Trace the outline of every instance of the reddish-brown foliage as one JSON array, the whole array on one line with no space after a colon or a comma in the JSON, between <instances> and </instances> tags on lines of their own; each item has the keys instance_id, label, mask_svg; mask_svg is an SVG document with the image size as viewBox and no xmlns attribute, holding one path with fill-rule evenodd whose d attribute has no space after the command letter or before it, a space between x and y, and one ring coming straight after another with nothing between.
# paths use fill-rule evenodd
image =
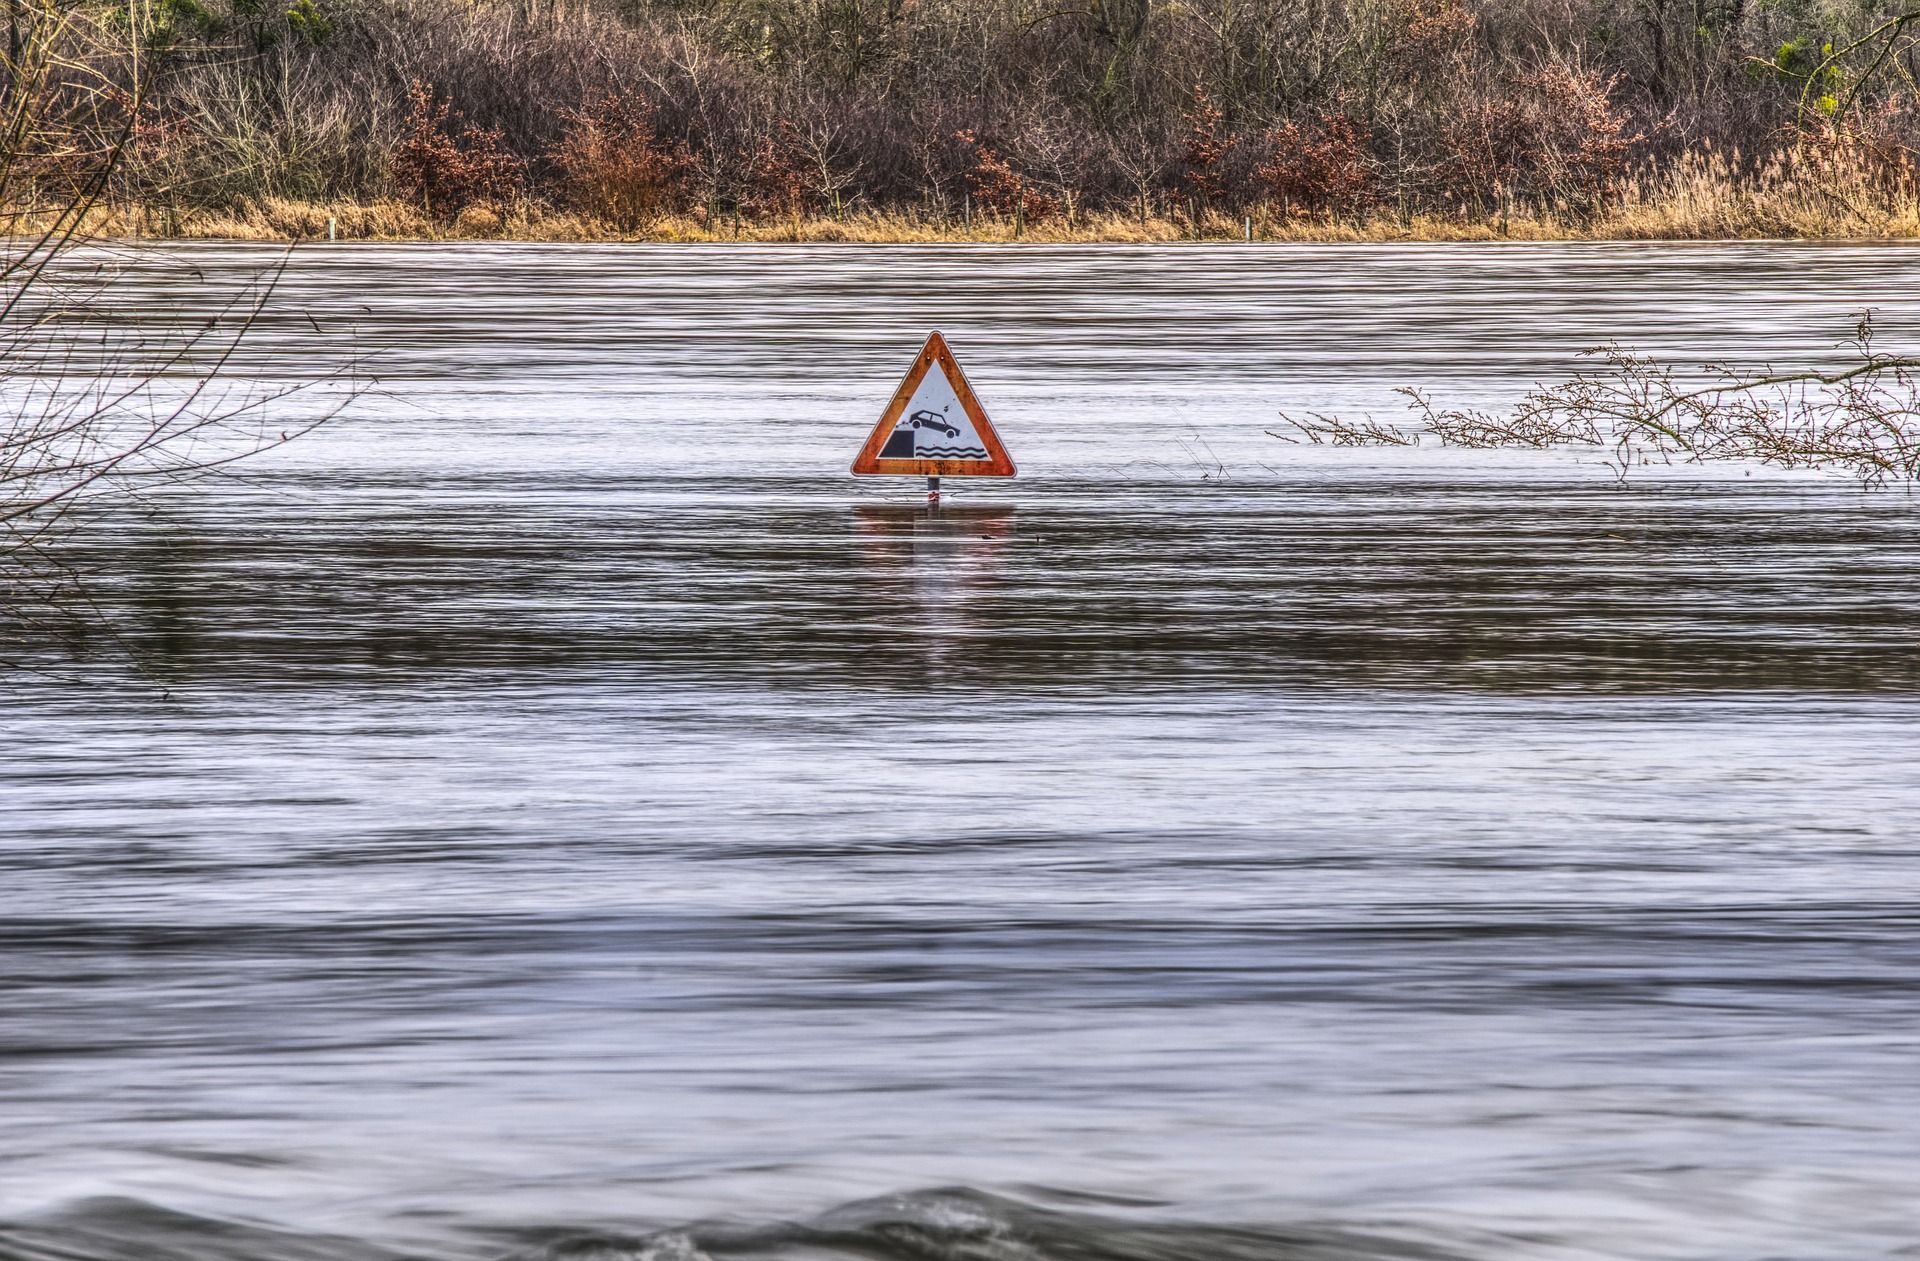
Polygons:
<instances>
[{"instance_id":1,"label":"reddish-brown foliage","mask_svg":"<svg viewBox=\"0 0 1920 1261\"><path fill-rule=\"evenodd\" d=\"M972 151L972 166L965 177L974 202L984 209L1005 216L1013 216L1018 209L1029 222L1049 218L1061 213L1061 201L1036 189L971 131L955 132L955 138Z\"/></svg>"},{"instance_id":2,"label":"reddish-brown foliage","mask_svg":"<svg viewBox=\"0 0 1920 1261\"><path fill-rule=\"evenodd\" d=\"M185 34L142 81L169 131L142 125L133 157L116 175L115 194L212 208L272 198L375 198L395 188L447 215L463 202L515 194L515 154L546 182L540 193L631 222L670 180L676 143L693 158L684 205L761 215L950 209L965 188L989 214L1149 214L1155 203L1236 215L1278 195L1301 209L1358 206L1388 189L1405 213L1603 214L1631 176L1652 192L1687 155L1739 153L1726 178L1742 183L1791 150L1796 177L1834 180L1832 204L1891 206L1920 142L1914 118L1882 127L1878 113L1911 100L1915 28L1868 39L1885 5L1525 3L1520 0L1381 0L1364 4L1261 0L1154 6L1128 0L1112 13L1153 14L1134 36L1093 53L1121 27L1106 5L1053 11L1040 26L1026 6L997 4L840 6L852 27L798 20L787 6L612 4L533 6L426 0L359 0L327 7L333 31L323 46L293 39L243 49ZM67 181L66 154L97 153L119 133L75 96L56 142L20 146L36 180ZM1801 99L1823 46L1868 38L1821 97ZM652 127L621 118L572 121L633 84L643 84ZM368 92L401 65L434 91ZM572 129L576 175L561 172L554 143ZM991 145L955 140L968 127ZM1321 111L1356 124L1351 137Z\"/></svg>"},{"instance_id":3,"label":"reddish-brown foliage","mask_svg":"<svg viewBox=\"0 0 1920 1261\"><path fill-rule=\"evenodd\" d=\"M390 158L390 171L398 191L421 204L431 216L451 218L469 205L503 202L511 198L521 183L524 163L505 149L503 135L498 128L480 129L461 119L459 137L453 135L449 104L437 100L431 86L416 78L409 88L410 108Z\"/></svg>"},{"instance_id":4,"label":"reddish-brown foliage","mask_svg":"<svg viewBox=\"0 0 1920 1261\"><path fill-rule=\"evenodd\" d=\"M684 146L666 141L657 132L649 104L635 93L605 93L595 96L579 109L565 111L565 133L548 154L561 175L560 188L572 210L630 232L661 214L683 207L690 198L689 177L692 161Z\"/></svg>"},{"instance_id":5,"label":"reddish-brown foliage","mask_svg":"<svg viewBox=\"0 0 1920 1261\"><path fill-rule=\"evenodd\" d=\"M1402 64L1430 68L1455 63L1470 55L1478 27L1478 17L1455 0L1403 0L1399 7L1395 50Z\"/></svg>"},{"instance_id":6,"label":"reddish-brown foliage","mask_svg":"<svg viewBox=\"0 0 1920 1261\"><path fill-rule=\"evenodd\" d=\"M1224 114L1212 101L1200 85L1194 85L1189 108L1181 115L1185 131L1181 159L1181 178L1183 189L1206 205L1217 199L1224 189L1226 159L1233 145L1233 137L1223 126Z\"/></svg>"},{"instance_id":7,"label":"reddish-brown foliage","mask_svg":"<svg viewBox=\"0 0 1920 1261\"><path fill-rule=\"evenodd\" d=\"M743 200L746 208L765 215L797 216L807 209L809 188L806 171L801 162L799 142L794 124L783 116L769 133L763 135L746 157L744 164L745 193Z\"/></svg>"},{"instance_id":8,"label":"reddish-brown foliage","mask_svg":"<svg viewBox=\"0 0 1920 1261\"><path fill-rule=\"evenodd\" d=\"M1490 205L1509 195L1540 203L1558 203L1582 213L1594 213L1619 192L1633 148L1644 136L1628 132L1627 116L1610 101L1617 80L1553 64L1543 69L1513 76L1499 94L1462 103L1447 119L1441 131L1440 184L1448 197L1472 205Z\"/></svg>"},{"instance_id":9,"label":"reddish-brown foliage","mask_svg":"<svg viewBox=\"0 0 1920 1261\"><path fill-rule=\"evenodd\" d=\"M1378 167L1370 151L1372 134L1343 112L1322 112L1305 128L1291 119L1282 122L1267 133L1268 157L1255 172L1268 195L1295 213L1323 210L1354 213L1378 201Z\"/></svg>"},{"instance_id":10,"label":"reddish-brown foliage","mask_svg":"<svg viewBox=\"0 0 1920 1261\"><path fill-rule=\"evenodd\" d=\"M1627 116L1611 101L1620 77L1603 78L1593 72L1580 72L1558 64L1552 64L1538 71L1518 77L1518 85L1528 102L1533 145L1531 180L1539 192L1558 197L1583 210L1593 211L1616 193L1626 173L1630 151L1643 137L1638 133L1629 133Z\"/></svg>"}]
</instances>

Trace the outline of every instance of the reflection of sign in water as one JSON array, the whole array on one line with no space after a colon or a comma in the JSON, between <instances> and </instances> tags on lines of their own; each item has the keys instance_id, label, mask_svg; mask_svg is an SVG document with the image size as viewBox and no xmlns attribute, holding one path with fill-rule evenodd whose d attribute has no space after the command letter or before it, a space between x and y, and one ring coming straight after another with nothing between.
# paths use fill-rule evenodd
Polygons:
<instances>
[{"instance_id":1,"label":"reflection of sign in water","mask_svg":"<svg viewBox=\"0 0 1920 1261\"><path fill-rule=\"evenodd\" d=\"M921 669L944 681L973 677L999 680L1003 641L983 634L993 606L980 601L995 588L1006 558L1003 553L1014 528L1014 508L1009 505L975 505L937 509L863 504L852 509L860 537L860 583L848 594L871 602L875 625L886 627L864 658L878 676L900 680Z\"/></svg>"},{"instance_id":2,"label":"reflection of sign in water","mask_svg":"<svg viewBox=\"0 0 1920 1261\"><path fill-rule=\"evenodd\" d=\"M1017 471L942 336L937 331L930 336L853 465L855 474L898 474L938 476L1011 476Z\"/></svg>"}]
</instances>

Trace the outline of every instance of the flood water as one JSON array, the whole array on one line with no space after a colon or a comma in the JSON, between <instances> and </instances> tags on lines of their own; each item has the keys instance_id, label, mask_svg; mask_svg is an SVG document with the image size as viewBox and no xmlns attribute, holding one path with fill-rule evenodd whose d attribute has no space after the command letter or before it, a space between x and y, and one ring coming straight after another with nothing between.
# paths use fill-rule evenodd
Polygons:
<instances>
[{"instance_id":1,"label":"flood water","mask_svg":"<svg viewBox=\"0 0 1920 1261\"><path fill-rule=\"evenodd\" d=\"M1402 415L1394 386L1427 386L1446 403L1498 403L1608 337L1688 360L1821 361L1868 306L1898 343L1920 336L1920 253L1907 247L1733 246L1030 248L315 247L299 252L236 370L292 378L351 345L380 378L331 425L227 478L91 515L59 548L87 595L5 634L0 763L0 1260L30 1261L438 1261L442 1258L1123 1261L1379 1258L1872 1258L1920 1254L1920 586L1920 499L1835 477L1733 468L1611 471L1597 454L1327 449L1272 438L1281 410ZM936 516L910 479L852 479L845 468L928 329L945 331L1022 470L1013 482L956 483ZM207 245L132 261L131 302L192 306L273 261L270 250Z\"/></svg>"}]
</instances>

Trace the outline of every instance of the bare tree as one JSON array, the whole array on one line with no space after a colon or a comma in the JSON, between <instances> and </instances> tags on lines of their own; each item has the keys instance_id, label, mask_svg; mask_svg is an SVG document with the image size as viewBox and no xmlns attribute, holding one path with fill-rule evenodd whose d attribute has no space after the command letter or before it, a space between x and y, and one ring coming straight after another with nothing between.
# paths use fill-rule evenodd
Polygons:
<instances>
[{"instance_id":1,"label":"bare tree","mask_svg":"<svg viewBox=\"0 0 1920 1261\"><path fill-rule=\"evenodd\" d=\"M82 236L141 121L150 14L137 4L127 21L63 0L11 0L8 48L0 65L0 106L6 122L0 146L0 460L0 564L20 564L80 505L99 496L136 494L219 472L306 432L335 414L354 390L359 365L348 338L327 339L298 382L274 383L235 371L236 353L278 285L287 261L199 309L169 312L131 287L144 258L130 250L90 246Z\"/></svg>"}]
</instances>

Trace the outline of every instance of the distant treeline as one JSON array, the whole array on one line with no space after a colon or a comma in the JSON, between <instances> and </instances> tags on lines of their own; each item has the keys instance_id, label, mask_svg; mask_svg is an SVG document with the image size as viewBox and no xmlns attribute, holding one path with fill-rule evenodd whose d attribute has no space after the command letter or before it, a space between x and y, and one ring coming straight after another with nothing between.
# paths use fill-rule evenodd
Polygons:
<instances>
[{"instance_id":1,"label":"distant treeline","mask_svg":"<svg viewBox=\"0 0 1920 1261\"><path fill-rule=\"evenodd\" d=\"M1920 137L1920 53L1902 15L1920 6L1875 0L681 0L548 3L469 0L162 0L149 13L136 133L114 174L110 200L189 211L264 202L405 201L448 221L470 206L545 207L628 231L662 215L760 220L876 212L1072 221L1077 216L1393 216L1600 215L1654 173L1707 156L1733 179L1778 168L1788 150L1807 179L1844 168L1852 187L1911 199Z\"/></svg>"}]
</instances>

